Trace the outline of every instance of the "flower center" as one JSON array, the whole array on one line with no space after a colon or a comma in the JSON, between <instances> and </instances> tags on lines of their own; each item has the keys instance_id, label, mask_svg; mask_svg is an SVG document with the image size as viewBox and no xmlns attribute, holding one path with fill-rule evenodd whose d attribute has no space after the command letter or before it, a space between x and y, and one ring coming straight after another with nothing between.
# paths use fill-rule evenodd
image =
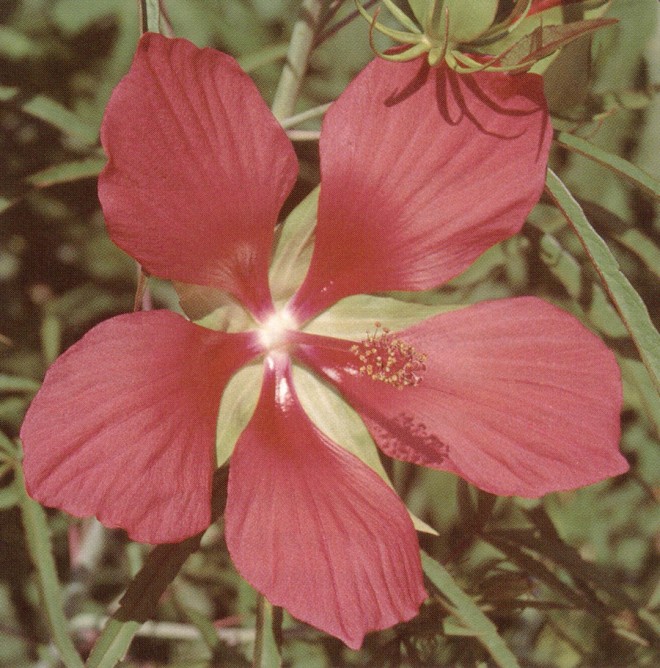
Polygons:
<instances>
[{"instance_id":1,"label":"flower center","mask_svg":"<svg viewBox=\"0 0 660 668\"><path fill-rule=\"evenodd\" d=\"M275 313L266 320L259 328L259 340L266 350L271 350L280 346L286 342L288 332L293 329L297 329L297 323L287 311L283 310Z\"/></svg>"},{"instance_id":2,"label":"flower center","mask_svg":"<svg viewBox=\"0 0 660 668\"><path fill-rule=\"evenodd\" d=\"M389 329L376 322L376 333L368 333L365 339L359 343L352 346L350 351L359 359L358 373L393 386L400 390L408 386L418 386L422 380L422 376L426 369L426 355L418 353L413 346L394 336Z\"/></svg>"}]
</instances>

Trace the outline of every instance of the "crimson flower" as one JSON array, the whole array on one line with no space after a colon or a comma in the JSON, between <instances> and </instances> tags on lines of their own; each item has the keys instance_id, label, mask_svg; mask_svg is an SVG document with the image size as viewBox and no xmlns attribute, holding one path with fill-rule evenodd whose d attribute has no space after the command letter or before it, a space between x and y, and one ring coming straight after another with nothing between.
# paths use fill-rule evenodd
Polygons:
<instances>
[{"instance_id":1,"label":"crimson flower","mask_svg":"<svg viewBox=\"0 0 660 668\"><path fill-rule=\"evenodd\" d=\"M228 55L148 33L140 42L132 68L113 93L102 125L102 142L110 161L99 179L99 195L112 239L154 275L175 281L190 319L165 310L119 315L96 326L54 362L28 412L22 430L26 483L33 498L77 516L96 515L105 525L125 528L133 539L150 543L177 542L209 526L212 473L231 456L225 524L227 546L238 571L273 603L357 649L366 633L413 617L426 596L413 520L387 481L373 443L390 456L455 473L490 493L531 497L585 485L627 470L618 448L621 389L618 369L610 350L571 316L536 298L505 299L444 312L381 293L431 289L461 272L489 246L517 232L541 193L551 133L539 76L481 73L460 77L444 66L432 70L417 61L395 66L374 60L327 111L320 143L322 185L275 231L278 213L296 178L297 164L292 145L248 78Z\"/></svg>"}]
</instances>

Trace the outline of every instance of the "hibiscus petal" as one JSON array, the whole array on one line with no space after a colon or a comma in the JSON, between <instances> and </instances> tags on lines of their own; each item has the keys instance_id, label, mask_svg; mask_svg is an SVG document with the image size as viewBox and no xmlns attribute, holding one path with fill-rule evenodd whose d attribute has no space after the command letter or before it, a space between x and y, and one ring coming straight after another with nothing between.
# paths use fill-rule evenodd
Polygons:
<instances>
[{"instance_id":1,"label":"hibiscus petal","mask_svg":"<svg viewBox=\"0 0 660 668\"><path fill-rule=\"evenodd\" d=\"M238 442L231 460L227 508L225 514L227 547L239 572L274 604L284 607L294 616L337 637L353 648L359 647L366 632L384 628L414 616L425 597L417 541L410 517L398 497L372 470L318 431L305 415L294 392L287 361L268 358L264 384L256 412Z\"/></svg>"},{"instance_id":2,"label":"hibiscus petal","mask_svg":"<svg viewBox=\"0 0 660 668\"><path fill-rule=\"evenodd\" d=\"M203 329L168 311L153 311L115 317L94 328L64 353L49 370L42 388L30 406L21 430L26 482L30 495L45 505L58 507L75 516L96 515L106 526L125 528L132 539L150 543L177 542L206 528L211 520L211 486L215 463L215 439L217 415L222 391L232 373L251 356L248 335L230 335Z\"/></svg>"},{"instance_id":3,"label":"hibiscus petal","mask_svg":"<svg viewBox=\"0 0 660 668\"><path fill-rule=\"evenodd\" d=\"M252 81L231 57L210 49L199 49L184 39L168 39L156 34L146 34L140 41L132 68L114 91L105 114L100 137L110 161L99 179L99 195L112 239L153 274L170 279L229 290L256 311L268 298L267 275L274 227L282 203L292 188L297 172L297 161L290 141L268 109Z\"/></svg>"},{"instance_id":4,"label":"hibiscus petal","mask_svg":"<svg viewBox=\"0 0 660 668\"><path fill-rule=\"evenodd\" d=\"M467 308L439 315L397 334L396 338L413 347L417 354L426 353L426 371L420 384L397 388L358 373L354 354L305 345L297 354L333 382L364 419L379 446L392 457L454 472L480 488L496 494L535 497L553 491L577 488L626 471L628 464L619 451L621 392L620 373L612 352L570 315L536 298L520 298L481 303Z\"/></svg>"},{"instance_id":5,"label":"hibiscus petal","mask_svg":"<svg viewBox=\"0 0 660 668\"><path fill-rule=\"evenodd\" d=\"M488 72L460 76L444 66L433 69L417 60L406 63L391 63L376 59L358 76L326 114L320 144L322 180L314 251L308 276L291 306L304 320L341 298L353 294L395 290L421 290L434 287L461 272L487 248L517 232L542 192L552 131L542 90L542 79L536 75L511 75Z\"/></svg>"}]
</instances>

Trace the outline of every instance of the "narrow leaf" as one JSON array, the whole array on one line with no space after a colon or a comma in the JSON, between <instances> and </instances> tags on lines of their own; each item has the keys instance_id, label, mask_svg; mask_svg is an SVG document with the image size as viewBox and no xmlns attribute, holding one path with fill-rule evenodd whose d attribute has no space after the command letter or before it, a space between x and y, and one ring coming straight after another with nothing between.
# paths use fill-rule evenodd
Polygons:
<instances>
[{"instance_id":1,"label":"narrow leaf","mask_svg":"<svg viewBox=\"0 0 660 668\"><path fill-rule=\"evenodd\" d=\"M37 381L29 378L14 376L6 374L0 374L0 392L17 393L32 393L37 392L40 387L40 383Z\"/></svg>"},{"instance_id":2,"label":"narrow leaf","mask_svg":"<svg viewBox=\"0 0 660 668\"><path fill-rule=\"evenodd\" d=\"M422 566L425 574L446 600L445 608L452 614L461 621L465 628L473 631L476 638L488 651L498 666L512 668L519 666L516 658L497 631L496 627L475 603L471 597L462 590L444 567L423 551L421 551Z\"/></svg>"},{"instance_id":3,"label":"narrow leaf","mask_svg":"<svg viewBox=\"0 0 660 668\"><path fill-rule=\"evenodd\" d=\"M546 26L539 26L518 41L504 53L502 57L498 59L498 65L505 66L532 65L537 61L548 56L558 49L580 37L592 33L601 28L616 23L617 19L596 19L584 21L578 21L567 24Z\"/></svg>"},{"instance_id":4,"label":"narrow leaf","mask_svg":"<svg viewBox=\"0 0 660 668\"><path fill-rule=\"evenodd\" d=\"M22 105L22 110L26 113L47 123L65 133L81 140L88 144L96 144L98 137L98 128L89 124L58 102L43 95L36 95Z\"/></svg>"},{"instance_id":5,"label":"narrow leaf","mask_svg":"<svg viewBox=\"0 0 660 668\"><path fill-rule=\"evenodd\" d=\"M69 668L83 668L83 663L69 635L67 619L64 615L63 604L50 537L50 530L44 509L27 495L21 464L16 460L14 484L18 492L21 512L29 554L35 567L42 606L53 640L65 665Z\"/></svg>"},{"instance_id":6,"label":"narrow leaf","mask_svg":"<svg viewBox=\"0 0 660 668\"><path fill-rule=\"evenodd\" d=\"M657 389L660 390L660 336L651 321L645 304L628 280L619 269L619 265L604 241L596 232L588 221L581 208L565 185L552 171L548 170L546 187L556 206L560 210L575 232L599 275L607 292L624 322Z\"/></svg>"},{"instance_id":7,"label":"narrow leaf","mask_svg":"<svg viewBox=\"0 0 660 668\"><path fill-rule=\"evenodd\" d=\"M656 199L660 199L660 183L643 170L624 159L607 151L576 135L566 132L560 132L555 138L556 143L570 150L595 161L614 172Z\"/></svg>"},{"instance_id":8,"label":"narrow leaf","mask_svg":"<svg viewBox=\"0 0 660 668\"><path fill-rule=\"evenodd\" d=\"M142 624L139 622L122 622L116 619L111 619L105 626L90 655L86 664L87 668L112 668L123 659L134 636Z\"/></svg>"},{"instance_id":9,"label":"narrow leaf","mask_svg":"<svg viewBox=\"0 0 660 668\"><path fill-rule=\"evenodd\" d=\"M198 549L203 532L176 544L164 544L156 546L149 554L144 565L131 582L120 602L120 607L106 625L93 648L87 663L87 668L110 668L118 663L125 655L135 635L141 626L154 614L160 598L179 571L188 557ZM217 471L214 480L212 511L214 519L222 512L226 501L226 482L228 471L226 467Z\"/></svg>"},{"instance_id":10,"label":"narrow leaf","mask_svg":"<svg viewBox=\"0 0 660 668\"><path fill-rule=\"evenodd\" d=\"M31 185L37 187L47 187L53 185L72 182L87 178L97 177L100 172L106 164L106 159L101 157L91 157L84 160L67 162L52 166L30 176L25 180Z\"/></svg>"}]
</instances>

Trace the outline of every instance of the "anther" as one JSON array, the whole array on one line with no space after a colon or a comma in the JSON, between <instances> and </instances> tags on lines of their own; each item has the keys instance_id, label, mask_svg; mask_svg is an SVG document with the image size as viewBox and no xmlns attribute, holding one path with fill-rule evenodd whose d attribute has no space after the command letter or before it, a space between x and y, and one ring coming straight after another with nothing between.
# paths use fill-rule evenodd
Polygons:
<instances>
[{"instance_id":1,"label":"anther","mask_svg":"<svg viewBox=\"0 0 660 668\"><path fill-rule=\"evenodd\" d=\"M398 338L379 322L375 322L375 333L368 333L362 341L353 345L350 350L358 359L360 363L357 368L359 374L395 387L401 390L405 387L416 386L421 383L423 374L426 370L426 355L418 353L413 346Z\"/></svg>"}]
</instances>

